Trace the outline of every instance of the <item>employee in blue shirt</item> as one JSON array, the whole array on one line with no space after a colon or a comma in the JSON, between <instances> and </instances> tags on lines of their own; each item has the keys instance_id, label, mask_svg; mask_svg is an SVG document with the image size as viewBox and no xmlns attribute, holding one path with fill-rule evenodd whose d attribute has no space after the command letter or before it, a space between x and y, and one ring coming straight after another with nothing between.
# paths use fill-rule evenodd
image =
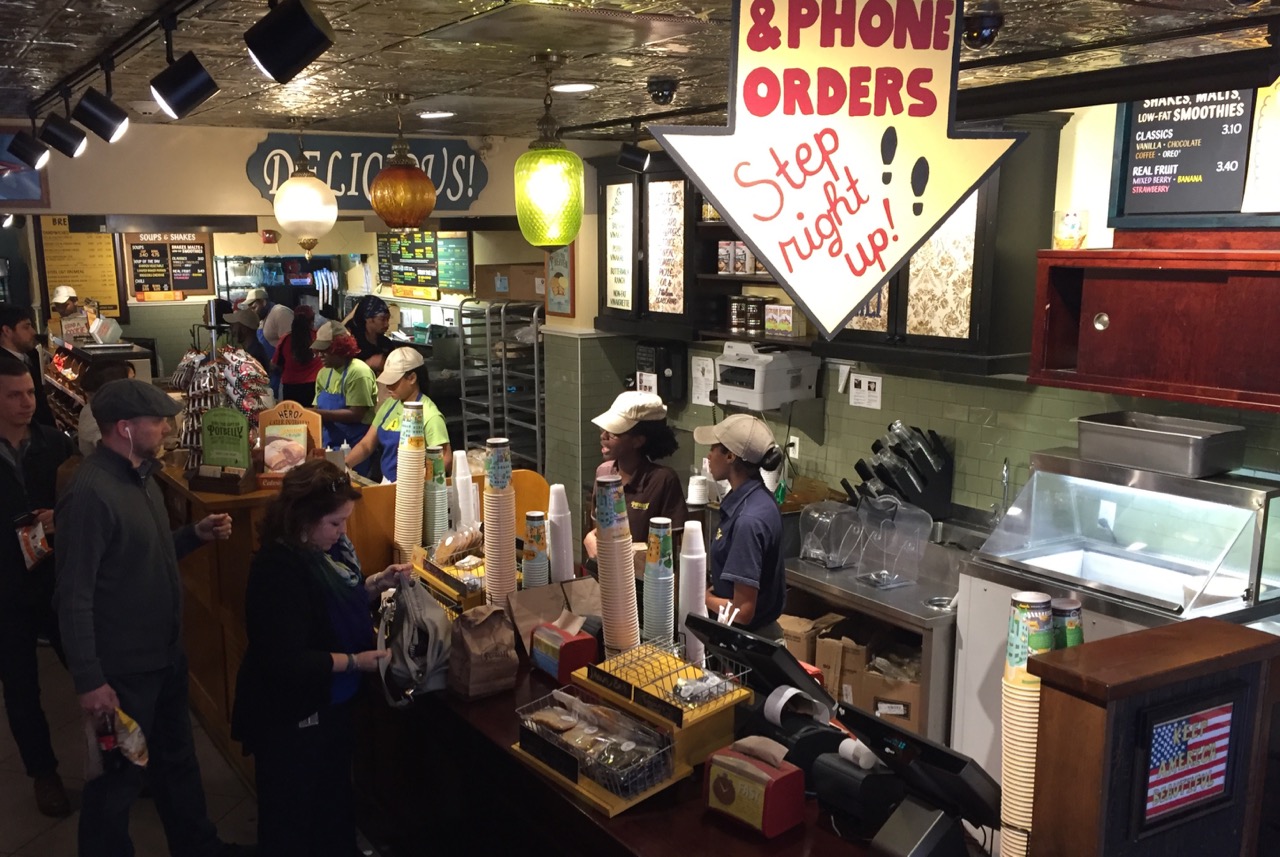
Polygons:
<instances>
[{"instance_id":1,"label":"employee in blue shirt","mask_svg":"<svg viewBox=\"0 0 1280 857\"><path fill-rule=\"evenodd\" d=\"M721 501L719 524L709 543L711 583L706 592L706 607L712 616L728 603L739 611L734 623L768 639L781 639L782 633L777 621L784 608L786 593L782 551L782 524L780 512L760 473L762 469L774 470L782 463L782 455L765 423L748 415L732 415L718 424L694 429L695 442L710 446L708 461L712 478L729 482L732 491Z\"/></svg>"}]
</instances>

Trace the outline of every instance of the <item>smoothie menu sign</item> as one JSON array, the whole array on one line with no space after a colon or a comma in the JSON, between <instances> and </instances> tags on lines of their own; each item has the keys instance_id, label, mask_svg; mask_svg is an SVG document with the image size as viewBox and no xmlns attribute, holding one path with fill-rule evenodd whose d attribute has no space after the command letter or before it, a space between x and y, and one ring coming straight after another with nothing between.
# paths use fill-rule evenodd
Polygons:
<instances>
[{"instance_id":1,"label":"smoothie menu sign","mask_svg":"<svg viewBox=\"0 0 1280 857\"><path fill-rule=\"evenodd\" d=\"M864 3L830 3L817 0L738 0L733 11L734 41L728 128L650 127L654 135L827 338L834 336L1016 144L1020 136L994 132L961 134L951 129L962 10L957 0L880 0Z\"/></svg>"},{"instance_id":2,"label":"smoothie menu sign","mask_svg":"<svg viewBox=\"0 0 1280 857\"><path fill-rule=\"evenodd\" d=\"M1240 212L1244 194L1254 96L1253 90L1235 90L1142 100L1128 105L1129 121L1125 139L1127 156L1123 178L1124 215L1135 215Z\"/></svg>"}]
</instances>

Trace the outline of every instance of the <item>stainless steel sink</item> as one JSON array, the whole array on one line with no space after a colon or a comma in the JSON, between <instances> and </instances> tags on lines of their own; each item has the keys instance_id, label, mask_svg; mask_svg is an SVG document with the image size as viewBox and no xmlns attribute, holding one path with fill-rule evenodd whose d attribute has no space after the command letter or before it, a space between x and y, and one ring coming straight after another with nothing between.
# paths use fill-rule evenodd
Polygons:
<instances>
[{"instance_id":1,"label":"stainless steel sink","mask_svg":"<svg viewBox=\"0 0 1280 857\"><path fill-rule=\"evenodd\" d=\"M935 521L930 529L929 542L966 551L975 551L981 548L989 536L989 531L976 526L952 521Z\"/></svg>"}]
</instances>

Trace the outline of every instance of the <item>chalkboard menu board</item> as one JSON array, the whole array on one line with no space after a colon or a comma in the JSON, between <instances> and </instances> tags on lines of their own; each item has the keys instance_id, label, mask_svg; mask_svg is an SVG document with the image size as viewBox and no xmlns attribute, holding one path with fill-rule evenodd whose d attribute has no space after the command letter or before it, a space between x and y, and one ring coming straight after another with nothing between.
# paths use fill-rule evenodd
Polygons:
<instances>
[{"instance_id":1,"label":"chalkboard menu board","mask_svg":"<svg viewBox=\"0 0 1280 857\"><path fill-rule=\"evenodd\" d=\"M1254 90L1232 90L1135 101L1121 106L1116 124L1118 155L1113 172L1110 225L1122 228L1220 226L1257 224L1259 219L1241 215L1249 161L1256 94Z\"/></svg>"},{"instance_id":2,"label":"chalkboard menu board","mask_svg":"<svg viewBox=\"0 0 1280 857\"><path fill-rule=\"evenodd\" d=\"M127 270L127 286L140 299L149 294L181 292L185 296L213 293L207 264L212 254L212 239L208 233L126 233L123 238ZM179 296L167 296L154 295L159 299L174 299Z\"/></svg>"},{"instance_id":3,"label":"chalkboard menu board","mask_svg":"<svg viewBox=\"0 0 1280 857\"><path fill-rule=\"evenodd\" d=\"M380 282L395 285L422 286L436 286L438 279L437 248L435 232L408 232L404 233L379 233L377 239L378 276Z\"/></svg>"},{"instance_id":4,"label":"chalkboard menu board","mask_svg":"<svg viewBox=\"0 0 1280 857\"><path fill-rule=\"evenodd\" d=\"M685 184L683 180L653 181L649 183L647 197L647 217L648 307L650 312L680 314L684 312Z\"/></svg>"},{"instance_id":5,"label":"chalkboard menu board","mask_svg":"<svg viewBox=\"0 0 1280 857\"><path fill-rule=\"evenodd\" d=\"M436 247L438 270L438 285L443 290L471 292L470 237L468 232L438 232L436 236Z\"/></svg>"},{"instance_id":6,"label":"chalkboard menu board","mask_svg":"<svg viewBox=\"0 0 1280 857\"><path fill-rule=\"evenodd\" d=\"M606 185L605 192L604 252L606 257L606 307L612 309L631 311L633 303L634 277L633 261L636 254L635 237L636 221L635 186L631 183Z\"/></svg>"},{"instance_id":7,"label":"chalkboard menu board","mask_svg":"<svg viewBox=\"0 0 1280 857\"><path fill-rule=\"evenodd\" d=\"M90 301L96 302L100 313L128 323L128 312L121 279L117 273L117 259L114 235L98 233L70 233L68 217L59 215L42 215L34 219L38 252L37 261L41 279L50 292L59 285L74 285L83 305Z\"/></svg>"}]
</instances>

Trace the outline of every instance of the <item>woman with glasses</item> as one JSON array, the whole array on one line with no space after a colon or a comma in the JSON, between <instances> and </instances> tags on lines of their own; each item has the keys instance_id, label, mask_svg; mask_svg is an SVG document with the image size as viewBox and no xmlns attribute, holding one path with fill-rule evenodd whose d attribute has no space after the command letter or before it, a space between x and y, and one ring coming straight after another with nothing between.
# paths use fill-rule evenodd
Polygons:
<instances>
[{"instance_id":1,"label":"woman with glasses","mask_svg":"<svg viewBox=\"0 0 1280 857\"><path fill-rule=\"evenodd\" d=\"M346 524L360 495L342 469L327 460L310 460L287 472L279 495L268 506L261 528L261 545L252 560L246 594L247 650L239 672L231 732L255 758L260 851L278 857L348 857L357 853L351 778L353 743L351 707L364 673L375 672L388 653L375 650L372 611L384 590L397 585L411 572L409 565L392 565L366 579L346 533Z\"/></svg>"},{"instance_id":2,"label":"woman with glasses","mask_svg":"<svg viewBox=\"0 0 1280 857\"><path fill-rule=\"evenodd\" d=\"M600 439L603 462L597 470L597 476L618 475L622 478L633 543L645 543L648 537L649 521L656 516L672 519L673 532L682 532L686 516L686 505L680 478L672 468L656 463L676 453L679 443L666 420L667 408L658 395L630 390L619 395L608 410L591 421L601 429ZM597 534L593 528L583 540L589 560L595 561L597 550ZM641 576L637 575L637 604L643 604Z\"/></svg>"},{"instance_id":3,"label":"woman with glasses","mask_svg":"<svg viewBox=\"0 0 1280 857\"><path fill-rule=\"evenodd\" d=\"M715 425L695 428L694 442L710 446L708 460L711 476L718 481L727 480L732 488L720 504L720 520L708 548L712 584L707 588L706 603L709 614L716 615L729 602L738 612L735 622L752 632L770 639L782 639L782 632L777 620L783 610L786 594L782 550L782 521L778 506L762 480L761 469L774 470L782 464L782 455L767 425L754 417L738 413Z\"/></svg>"}]
</instances>

